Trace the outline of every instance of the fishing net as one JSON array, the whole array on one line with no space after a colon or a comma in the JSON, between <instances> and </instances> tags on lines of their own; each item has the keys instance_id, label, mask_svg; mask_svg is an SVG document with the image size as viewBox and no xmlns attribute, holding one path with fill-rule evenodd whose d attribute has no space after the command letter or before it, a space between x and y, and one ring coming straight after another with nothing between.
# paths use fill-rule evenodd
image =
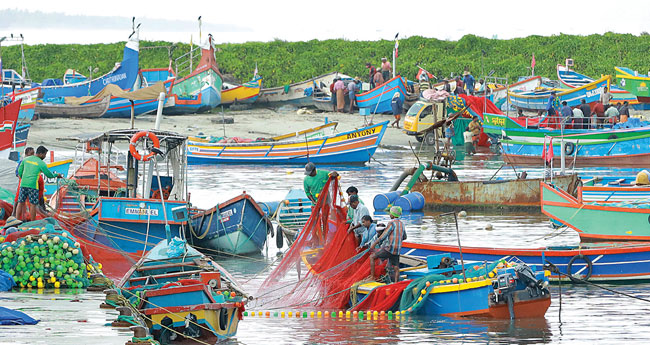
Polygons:
<instances>
[{"instance_id":1,"label":"fishing net","mask_svg":"<svg viewBox=\"0 0 650 345\"><path fill-rule=\"evenodd\" d=\"M348 305L351 287L357 282L362 280L370 275L369 250L357 251L357 241L352 233L347 234L346 213L343 207L342 195L337 178L330 178L320 194L309 219L292 246L285 254L282 260L260 287L257 297L257 306L269 309L282 308L296 308L315 307L335 309L343 309ZM383 266L376 266L376 272L382 274Z\"/></svg>"}]
</instances>

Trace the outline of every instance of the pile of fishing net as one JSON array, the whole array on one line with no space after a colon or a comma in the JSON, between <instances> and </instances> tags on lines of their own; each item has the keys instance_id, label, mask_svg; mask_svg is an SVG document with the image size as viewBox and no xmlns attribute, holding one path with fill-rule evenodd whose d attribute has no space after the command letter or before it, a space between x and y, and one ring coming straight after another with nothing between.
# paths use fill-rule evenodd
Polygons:
<instances>
[{"instance_id":1,"label":"pile of fishing net","mask_svg":"<svg viewBox=\"0 0 650 345\"><path fill-rule=\"evenodd\" d=\"M19 287L52 288L86 288L89 284L88 273L82 252L80 243L67 231L60 228L53 218L46 219L22 224L19 228L7 234L0 246L0 256L1 268L11 276Z\"/></svg>"},{"instance_id":2,"label":"pile of fishing net","mask_svg":"<svg viewBox=\"0 0 650 345\"><path fill-rule=\"evenodd\" d=\"M342 193L337 179L331 177L322 191L307 223L299 233L294 243L284 255L283 259L264 282L257 293L254 308L316 308L345 309L349 302L351 287L356 283L369 277L370 271L369 250L357 251L357 241L353 233L347 233L346 213L343 207ZM378 274L383 274L385 265L379 265L375 268Z\"/></svg>"}]
</instances>

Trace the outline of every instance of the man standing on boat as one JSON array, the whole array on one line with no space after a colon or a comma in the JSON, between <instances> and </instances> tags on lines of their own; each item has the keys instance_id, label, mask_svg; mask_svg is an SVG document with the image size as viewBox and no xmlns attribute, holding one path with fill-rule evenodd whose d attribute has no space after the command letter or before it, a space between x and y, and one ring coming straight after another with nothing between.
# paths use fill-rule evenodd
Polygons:
<instances>
[{"instance_id":1,"label":"man standing on boat","mask_svg":"<svg viewBox=\"0 0 650 345\"><path fill-rule=\"evenodd\" d=\"M555 91L552 91L548 102L545 110L547 111L548 121L549 125L554 124L556 119L555 118L556 113L554 108L555 96L556 95Z\"/></svg>"},{"instance_id":2,"label":"man standing on boat","mask_svg":"<svg viewBox=\"0 0 650 345\"><path fill-rule=\"evenodd\" d=\"M610 104L610 102L612 98L612 96L607 87L605 87L600 97L600 101L603 105L605 107Z\"/></svg>"},{"instance_id":3,"label":"man standing on boat","mask_svg":"<svg viewBox=\"0 0 650 345\"><path fill-rule=\"evenodd\" d=\"M628 119L630 114L629 113L629 105L628 101L624 101L623 105L620 107L619 111L620 117L620 121L618 122L622 123L627 122Z\"/></svg>"},{"instance_id":4,"label":"man standing on boat","mask_svg":"<svg viewBox=\"0 0 650 345\"><path fill-rule=\"evenodd\" d=\"M330 172L322 169L317 170L315 164L310 162L305 165L305 176L303 184L305 193L310 200L315 204L325 185L330 177L339 177L338 173L335 171Z\"/></svg>"},{"instance_id":5,"label":"man standing on boat","mask_svg":"<svg viewBox=\"0 0 650 345\"><path fill-rule=\"evenodd\" d=\"M389 210L391 220L380 237L373 241L369 248L374 248L379 243L383 243L383 247L370 255L370 269L371 277L375 277L375 259L388 259L388 262L386 266L386 272L394 283L399 280L399 256L403 240L404 240L406 236L404 225L399 218L402 216L402 208L398 206L394 206Z\"/></svg>"},{"instance_id":6,"label":"man standing on boat","mask_svg":"<svg viewBox=\"0 0 650 345\"><path fill-rule=\"evenodd\" d=\"M580 110L582 111L584 118L589 123L595 128L595 120L594 122L591 118L591 109L587 103L586 105L586 101L583 97L581 100Z\"/></svg>"},{"instance_id":7,"label":"man standing on boat","mask_svg":"<svg viewBox=\"0 0 650 345\"><path fill-rule=\"evenodd\" d=\"M391 65L389 61L388 61L386 57L385 57L381 59L382 63L381 64L381 71L383 80L386 81L390 80L391 69Z\"/></svg>"},{"instance_id":8,"label":"man standing on boat","mask_svg":"<svg viewBox=\"0 0 650 345\"><path fill-rule=\"evenodd\" d=\"M374 83L374 77L377 72L375 67L370 63L366 63L366 68L370 69L369 70L369 77L370 89L374 89L376 85Z\"/></svg>"},{"instance_id":9,"label":"man standing on boat","mask_svg":"<svg viewBox=\"0 0 650 345\"><path fill-rule=\"evenodd\" d=\"M464 75L463 80L463 82L466 88L466 93L469 95L474 95L475 91L475 80L474 78L469 71L465 70L463 74Z\"/></svg>"},{"instance_id":10,"label":"man standing on boat","mask_svg":"<svg viewBox=\"0 0 650 345\"><path fill-rule=\"evenodd\" d=\"M30 205L29 210L30 220L35 220L36 212L36 207L39 203L38 196L38 188L37 183L41 172L50 178L56 177L60 178L64 177L60 174L55 174L50 171L43 160L46 156L48 151L44 146L39 146L36 151L36 155L27 157L21 162L18 171L19 177L21 178L16 216L20 218L22 216L26 206L26 202L29 198Z\"/></svg>"},{"instance_id":11,"label":"man standing on boat","mask_svg":"<svg viewBox=\"0 0 650 345\"><path fill-rule=\"evenodd\" d=\"M564 127L570 120L573 114L573 112L570 106L569 107L566 101L562 101L561 116L562 116L561 125Z\"/></svg>"}]
</instances>

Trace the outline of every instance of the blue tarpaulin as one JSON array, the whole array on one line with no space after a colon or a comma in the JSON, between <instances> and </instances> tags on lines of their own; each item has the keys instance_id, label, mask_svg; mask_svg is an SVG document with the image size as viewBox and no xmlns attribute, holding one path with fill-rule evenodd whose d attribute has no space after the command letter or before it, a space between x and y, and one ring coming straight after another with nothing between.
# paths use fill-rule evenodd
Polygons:
<instances>
[{"instance_id":1,"label":"blue tarpaulin","mask_svg":"<svg viewBox=\"0 0 650 345\"><path fill-rule=\"evenodd\" d=\"M12 276L6 272L2 270L0 270L0 292L5 291L9 291L16 285L14 281Z\"/></svg>"},{"instance_id":2,"label":"blue tarpaulin","mask_svg":"<svg viewBox=\"0 0 650 345\"><path fill-rule=\"evenodd\" d=\"M41 321L40 320L36 320L25 314L19 311L18 311L3 307L0 307L0 325L34 325Z\"/></svg>"}]
</instances>

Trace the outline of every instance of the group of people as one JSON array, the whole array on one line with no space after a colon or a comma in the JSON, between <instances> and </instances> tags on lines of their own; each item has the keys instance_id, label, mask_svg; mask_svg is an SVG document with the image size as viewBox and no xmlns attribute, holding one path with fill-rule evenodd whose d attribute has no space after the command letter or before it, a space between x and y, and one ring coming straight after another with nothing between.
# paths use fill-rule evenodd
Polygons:
<instances>
[{"instance_id":1,"label":"group of people","mask_svg":"<svg viewBox=\"0 0 650 345\"><path fill-rule=\"evenodd\" d=\"M628 100L621 103L611 104L612 96L607 87L605 87L600 99L591 106L587 104L585 99L582 99L580 104L574 107L569 106L566 101L562 101L559 114L556 113L555 106L556 93L552 92L546 107L548 118L549 126L553 127L566 126L570 125L575 129L580 129L597 128L601 127L607 122L612 124L627 122L630 116ZM521 108L518 115L523 116Z\"/></svg>"},{"instance_id":2,"label":"group of people","mask_svg":"<svg viewBox=\"0 0 650 345\"><path fill-rule=\"evenodd\" d=\"M347 215L348 233L353 233L358 244L358 251L367 248L371 250L370 270L371 276L375 278L375 259L387 260L386 270L389 278L394 282L399 281L399 257L402 241L406 239L405 225L400 220L402 209L396 205L389 209L390 220L384 229L378 229L376 224L373 220L368 209L358 196L358 189L352 185L346 191L348 198L348 208ZM310 200L315 205L329 178L336 178L338 173L316 168L315 164L310 162L305 167L304 190Z\"/></svg>"},{"instance_id":3,"label":"group of people","mask_svg":"<svg viewBox=\"0 0 650 345\"><path fill-rule=\"evenodd\" d=\"M340 77L336 77L330 87L331 96L332 108L334 112L346 112L351 113L356 100L356 95L360 92L362 83L360 79L356 76L353 80L346 83ZM349 105L347 110L345 110L345 96L347 93L349 100Z\"/></svg>"},{"instance_id":4,"label":"group of people","mask_svg":"<svg viewBox=\"0 0 650 345\"><path fill-rule=\"evenodd\" d=\"M474 95L478 92L483 92L485 87L486 86L482 78L477 82L472 74L466 69L463 73L463 77L457 76L452 79L443 79L443 85L442 90L443 90L450 94L458 95L463 94ZM430 88L432 86L428 85L423 87L421 83L429 83L429 76L425 73L421 73L419 83L420 81L420 88L421 90ZM454 81L456 87L452 89L450 81Z\"/></svg>"},{"instance_id":5,"label":"group of people","mask_svg":"<svg viewBox=\"0 0 650 345\"><path fill-rule=\"evenodd\" d=\"M369 71L369 78L370 88L372 89L379 85L380 85L389 80L391 75L391 65L387 58L383 57L381 60L380 70L378 72L376 68L369 62L366 63L366 67Z\"/></svg>"},{"instance_id":6,"label":"group of people","mask_svg":"<svg viewBox=\"0 0 650 345\"><path fill-rule=\"evenodd\" d=\"M465 129L463 136L466 154L471 155L476 154L476 146L479 140L482 127L478 117L474 116L471 121Z\"/></svg>"}]
</instances>

